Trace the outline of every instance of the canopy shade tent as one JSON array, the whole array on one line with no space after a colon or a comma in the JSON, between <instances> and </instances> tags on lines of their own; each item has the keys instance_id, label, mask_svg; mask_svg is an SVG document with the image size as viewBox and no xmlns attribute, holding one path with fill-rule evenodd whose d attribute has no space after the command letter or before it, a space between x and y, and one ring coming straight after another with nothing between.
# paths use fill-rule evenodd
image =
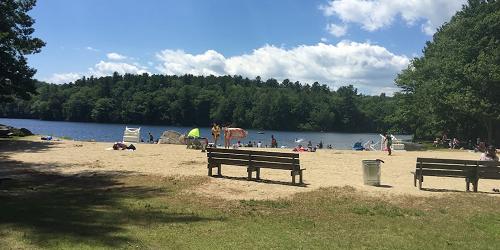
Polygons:
<instances>
[{"instance_id":1,"label":"canopy shade tent","mask_svg":"<svg viewBox=\"0 0 500 250\"><path fill-rule=\"evenodd\" d=\"M190 132L189 132L187 136L189 137L196 138L200 138L200 130L197 128L192 129Z\"/></svg>"}]
</instances>

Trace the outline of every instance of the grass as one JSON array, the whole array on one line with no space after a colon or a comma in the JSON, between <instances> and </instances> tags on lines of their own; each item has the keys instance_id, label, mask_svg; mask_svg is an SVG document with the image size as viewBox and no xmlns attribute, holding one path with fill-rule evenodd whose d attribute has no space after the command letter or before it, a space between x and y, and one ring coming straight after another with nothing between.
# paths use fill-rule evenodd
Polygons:
<instances>
[{"instance_id":1,"label":"grass","mask_svg":"<svg viewBox=\"0 0 500 250\"><path fill-rule=\"evenodd\" d=\"M419 198L415 197L379 198L367 197L350 187L321 189L296 195L292 199L227 201L191 194L190 188L206 182L207 178L183 178L96 173L65 176L54 174L32 173L29 178L13 179L0 183L0 245L8 249L44 248L55 249L68 248L87 249L142 248L150 249L173 248L217 249L238 248L273 248L286 249L290 248L425 249L451 249L462 248L497 249L500 244L500 198L478 194L453 194L439 198Z\"/></svg>"}]
</instances>

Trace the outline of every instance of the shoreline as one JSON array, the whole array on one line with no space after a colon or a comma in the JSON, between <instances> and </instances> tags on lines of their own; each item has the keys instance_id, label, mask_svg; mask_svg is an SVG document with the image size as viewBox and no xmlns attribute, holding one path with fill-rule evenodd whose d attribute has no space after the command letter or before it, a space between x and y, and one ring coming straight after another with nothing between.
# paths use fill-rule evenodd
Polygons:
<instances>
[{"instance_id":1,"label":"shoreline","mask_svg":"<svg viewBox=\"0 0 500 250\"><path fill-rule=\"evenodd\" d=\"M118 124L94 123L64 122L34 120L18 119L8 119L0 118L0 123L10 124L17 127L25 127L32 130L35 134L56 136L61 137L67 137L81 141L91 141L114 142L122 140L124 130L126 126L135 127L141 127L141 133L143 140L147 139L148 132L152 133L156 140L167 130L173 130L183 134L188 133L193 127L158 126ZM379 142L381 139L378 133L352 133L344 132L284 131L266 131L247 129L249 135L240 141L245 145L249 140L257 142L261 141L263 145L271 143L271 134L277 138L279 146L284 145L290 148L297 146L295 139L303 139L302 145L306 145L309 140L315 145L319 144L321 140L325 148L329 144L338 149L351 149L354 143L359 141L363 143L370 141ZM210 128L206 127L200 127L201 135L210 139L211 135ZM397 139L407 140L411 140L412 135L396 135Z\"/></svg>"}]
</instances>

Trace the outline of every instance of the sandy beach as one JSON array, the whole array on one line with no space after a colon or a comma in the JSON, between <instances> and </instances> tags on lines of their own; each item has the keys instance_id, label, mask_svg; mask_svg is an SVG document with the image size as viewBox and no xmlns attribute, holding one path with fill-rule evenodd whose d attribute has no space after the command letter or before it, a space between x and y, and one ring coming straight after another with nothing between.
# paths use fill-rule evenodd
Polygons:
<instances>
[{"instance_id":1,"label":"sandy beach","mask_svg":"<svg viewBox=\"0 0 500 250\"><path fill-rule=\"evenodd\" d=\"M414 170L416 157L428 157L477 160L480 154L461 150L420 151L416 152L395 151L393 156L387 156L387 152L364 152L345 150L320 150L314 153L300 153L301 166L305 168L304 177L305 187L290 186L291 179L289 171L262 169L261 176L263 182L249 181L245 180L247 168L234 166L222 166L223 178L207 178L207 155L197 150L187 149L181 145L136 144L137 151L122 151L106 150L112 143L69 141L51 142L39 141L38 137L32 137L27 140L11 141L0 141L0 173L9 174L30 171L54 171L67 174L84 173L99 171L112 171L120 174L149 174L180 177L189 176L205 176L208 182L189 192L229 199L272 199L288 197L299 192L305 192L324 187L339 186L351 186L368 194L386 196L397 195L434 196L465 191L465 183L464 179L448 178L426 177L423 185L426 190L419 191L413 184L413 175L409 173ZM362 159L381 159L385 161L382 167L381 188L363 185L361 162ZM479 180L479 192L492 193L492 188L500 187L500 182L493 180ZM290 149L275 149L274 151L292 152Z\"/></svg>"}]
</instances>

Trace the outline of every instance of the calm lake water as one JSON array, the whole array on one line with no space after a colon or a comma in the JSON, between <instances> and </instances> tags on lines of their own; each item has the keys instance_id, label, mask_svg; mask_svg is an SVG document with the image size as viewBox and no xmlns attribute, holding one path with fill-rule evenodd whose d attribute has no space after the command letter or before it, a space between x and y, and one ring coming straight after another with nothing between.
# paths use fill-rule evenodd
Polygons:
<instances>
[{"instance_id":1,"label":"calm lake water","mask_svg":"<svg viewBox=\"0 0 500 250\"><path fill-rule=\"evenodd\" d=\"M107 142L121 141L125 127L141 127L141 135L143 139L147 139L148 132L152 133L156 139L166 130L173 130L182 133L186 133L192 129L192 127L160 126L146 125L122 124L83 123L79 122L46 121L27 119L18 119L0 118L0 124L8 125L19 128L24 127L36 134L69 137L75 140L91 140ZM324 145L332 144L334 148L341 149L351 149L353 144L358 141L365 142L372 140L375 142L381 141L379 134L373 133L345 133L323 132L293 132L258 130L254 130L250 129L248 137L241 143L248 143L248 141L262 141L263 145L270 145L272 134L277 139L279 146L293 147L297 145L295 139L303 139L302 145L306 145L309 140L315 145L322 140ZM210 128L200 128L201 135L208 138L211 138ZM395 135L398 139L407 140L411 139L411 135Z\"/></svg>"}]
</instances>

